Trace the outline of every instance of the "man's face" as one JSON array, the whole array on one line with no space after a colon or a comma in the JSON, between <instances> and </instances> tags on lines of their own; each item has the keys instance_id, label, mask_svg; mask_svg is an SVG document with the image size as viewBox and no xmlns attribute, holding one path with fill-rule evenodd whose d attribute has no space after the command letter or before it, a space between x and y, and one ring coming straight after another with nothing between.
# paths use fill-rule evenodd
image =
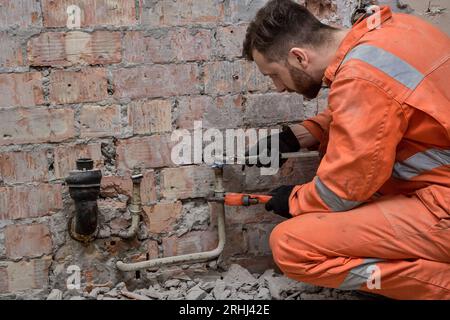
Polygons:
<instances>
[{"instance_id":1,"label":"man's face","mask_svg":"<svg viewBox=\"0 0 450 320\"><path fill-rule=\"evenodd\" d=\"M271 78L278 92L295 92L301 94L307 98L312 99L316 97L322 85L322 80L316 80L309 74L299 65L292 66L287 60L284 62L270 62L260 53L256 50L254 50L253 55L254 60L262 74Z\"/></svg>"}]
</instances>

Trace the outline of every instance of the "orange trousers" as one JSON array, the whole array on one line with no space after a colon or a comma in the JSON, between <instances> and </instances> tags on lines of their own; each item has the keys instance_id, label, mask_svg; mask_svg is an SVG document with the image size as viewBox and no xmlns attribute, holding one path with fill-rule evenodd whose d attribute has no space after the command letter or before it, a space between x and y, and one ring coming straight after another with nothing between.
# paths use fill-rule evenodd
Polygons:
<instances>
[{"instance_id":1,"label":"orange trousers","mask_svg":"<svg viewBox=\"0 0 450 320\"><path fill-rule=\"evenodd\" d=\"M346 212L308 213L287 220L276 226L270 237L270 244L275 262L287 277L300 281L320 286L348 290L361 290L396 299L450 299L450 190L442 187L432 186L418 191L412 196L399 195L384 197Z\"/></svg>"}]
</instances>

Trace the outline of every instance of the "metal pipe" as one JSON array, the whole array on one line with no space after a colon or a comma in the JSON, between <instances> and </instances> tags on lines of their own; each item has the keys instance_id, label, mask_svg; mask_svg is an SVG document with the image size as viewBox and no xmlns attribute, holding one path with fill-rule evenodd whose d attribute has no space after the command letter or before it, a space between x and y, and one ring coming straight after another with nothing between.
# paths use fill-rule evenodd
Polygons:
<instances>
[{"instance_id":1,"label":"metal pipe","mask_svg":"<svg viewBox=\"0 0 450 320\"><path fill-rule=\"evenodd\" d=\"M215 174L215 180L214 197L207 199L211 202L221 203L220 210L217 215L218 223L218 236L219 240L217 246L214 250L171 257L160 258L134 263L125 263L122 261L118 261L116 265L119 270L124 271L133 271L171 265L179 264L203 262L217 258L223 251L225 244L226 235L225 228L225 212L224 199L225 191L223 185L223 163L215 163L213 166ZM297 153L283 154L283 157L292 158L297 158L310 157L316 155L316 152L295 152Z\"/></svg>"},{"instance_id":2,"label":"metal pipe","mask_svg":"<svg viewBox=\"0 0 450 320\"><path fill-rule=\"evenodd\" d=\"M113 236L117 236L124 239L131 239L137 234L140 217L142 210L141 196L140 195L141 191L140 186L143 176L142 174L136 174L131 177L133 184L131 200L128 210L131 214L132 220L130 227L126 230L122 230L116 234L112 234Z\"/></svg>"},{"instance_id":3,"label":"metal pipe","mask_svg":"<svg viewBox=\"0 0 450 320\"><path fill-rule=\"evenodd\" d=\"M225 244L225 237L226 239L225 228L224 213L223 206L219 206L222 208L218 214L218 229L219 241L217 247L213 250L204 252L188 254L178 256L161 258L144 261L140 262L132 263L125 263L121 261L116 262L117 268L122 271L135 271L137 270L178 264L193 263L208 261L217 258L223 251Z\"/></svg>"},{"instance_id":4,"label":"metal pipe","mask_svg":"<svg viewBox=\"0 0 450 320\"><path fill-rule=\"evenodd\" d=\"M319 156L319 152L315 151L297 151L299 152L282 153L281 156L282 159L299 158L308 158L315 157ZM226 162L232 164L229 162L237 162L237 164L242 164L247 163L254 159L255 164L258 159L258 155L247 155L249 156L240 157L236 156L232 157L223 156L223 162Z\"/></svg>"},{"instance_id":5,"label":"metal pipe","mask_svg":"<svg viewBox=\"0 0 450 320\"><path fill-rule=\"evenodd\" d=\"M75 208L75 215L69 219L68 230L71 237L76 240L86 244L94 240L98 232L98 212L97 199L100 193L100 184L102 177L101 171L93 168L93 160L86 158L81 158L76 161L76 170L70 171L69 175L65 180L69 188L70 197L74 200Z\"/></svg>"},{"instance_id":6,"label":"metal pipe","mask_svg":"<svg viewBox=\"0 0 450 320\"><path fill-rule=\"evenodd\" d=\"M215 175L215 197L209 200L212 202L217 202L222 204L217 215L218 225L218 244L216 248L210 251L182 255L155 259L133 263L125 263L122 261L118 261L116 265L119 270L124 271L131 271L178 264L195 263L207 261L217 258L223 251L226 241L224 205L223 202L224 193L223 182L223 165L221 165L214 167Z\"/></svg>"}]
</instances>

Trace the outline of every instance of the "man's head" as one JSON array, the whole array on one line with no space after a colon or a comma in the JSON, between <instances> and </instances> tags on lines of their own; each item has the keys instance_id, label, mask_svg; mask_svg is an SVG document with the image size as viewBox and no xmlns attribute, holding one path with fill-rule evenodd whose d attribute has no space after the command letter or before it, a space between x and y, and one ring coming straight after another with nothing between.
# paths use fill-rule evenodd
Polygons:
<instances>
[{"instance_id":1,"label":"man's head","mask_svg":"<svg viewBox=\"0 0 450 320\"><path fill-rule=\"evenodd\" d=\"M263 74L271 77L278 91L298 92L308 98L316 97L321 87L323 74L329 62L330 56L334 55L336 48L329 45L336 42L335 35L343 30L323 24L304 7L290 0L271 0L261 9L248 27L243 49L243 56L247 59L256 63Z\"/></svg>"}]
</instances>

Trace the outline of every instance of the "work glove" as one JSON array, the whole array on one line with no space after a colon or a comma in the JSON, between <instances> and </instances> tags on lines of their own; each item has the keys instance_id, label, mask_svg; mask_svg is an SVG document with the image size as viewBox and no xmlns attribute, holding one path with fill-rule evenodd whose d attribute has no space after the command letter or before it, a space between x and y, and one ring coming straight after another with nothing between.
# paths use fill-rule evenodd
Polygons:
<instances>
[{"instance_id":1,"label":"work glove","mask_svg":"<svg viewBox=\"0 0 450 320\"><path fill-rule=\"evenodd\" d=\"M260 150L260 140L245 153L246 157L248 156L257 155L258 157L256 164L257 167L271 167L273 163L262 164L259 158L261 154L266 155L272 159L272 151L278 153L277 155L279 159L279 168L288 160L286 159L282 159L281 154L284 153L296 152L300 150L301 147L299 142L295 135L292 131L289 126L285 125L282 129L280 133L271 135L262 139L268 139L265 145L265 149ZM279 146L278 150L271 150L271 143L272 139L279 139ZM246 161L246 165L253 166L250 161Z\"/></svg>"},{"instance_id":2,"label":"work glove","mask_svg":"<svg viewBox=\"0 0 450 320\"><path fill-rule=\"evenodd\" d=\"M286 218L290 218L292 217L289 212L289 198L295 185L285 185L277 188L268 193L273 196L265 205L265 209L268 211L272 211L276 214Z\"/></svg>"}]
</instances>

